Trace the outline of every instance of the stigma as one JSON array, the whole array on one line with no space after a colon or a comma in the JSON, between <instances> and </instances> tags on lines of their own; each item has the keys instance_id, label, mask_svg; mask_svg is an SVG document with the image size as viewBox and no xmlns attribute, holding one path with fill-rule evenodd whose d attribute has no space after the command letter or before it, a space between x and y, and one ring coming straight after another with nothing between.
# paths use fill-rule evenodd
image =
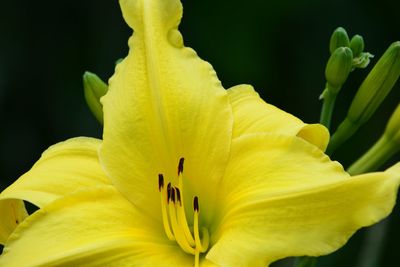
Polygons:
<instances>
[{"instance_id":1,"label":"stigma","mask_svg":"<svg viewBox=\"0 0 400 267\"><path fill-rule=\"evenodd\" d=\"M160 193L161 209L162 216L165 233L169 240L174 241L187 253L195 256L195 267L199 267L199 261L200 253L203 253L207 251L209 244L209 235L208 230L204 227L199 228L199 216L200 210L198 196L193 196L193 225L189 225L185 212L183 192L183 181L184 158L180 158L177 169L178 181L177 185L173 185L170 181L166 187L163 174L158 174L158 188Z\"/></svg>"}]
</instances>

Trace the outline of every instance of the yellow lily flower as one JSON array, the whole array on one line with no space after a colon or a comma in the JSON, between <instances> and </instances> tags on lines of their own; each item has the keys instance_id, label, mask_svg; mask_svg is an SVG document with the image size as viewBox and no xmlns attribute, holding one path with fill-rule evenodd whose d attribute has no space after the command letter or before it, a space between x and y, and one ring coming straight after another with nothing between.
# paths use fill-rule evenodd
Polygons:
<instances>
[{"instance_id":1,"label":"yellow lily flower","mask_svg":"<svg viewBox=\"0 0 400 267\"><path fill-rule=\"evenodd\" d=\"M127 57L117 65L115 74L110 80L108 93L102 98L104 114L104 133L103 140L82 137L68 140L49 148L33 168L0 194L0 242L5 245L0 261L1 266L267 266L275 260L289 256L307 255L316 256L329 253L341 247L357 229L377 222L389 214L393 208L400 179L400 163L386 171L350 177L338 162L333 162L323 153L329 138L327 130L322 125L307 125L297 118L263 102L249 85L241 85L225 90L221 85L211 65L199 58L192 49L184 47L182 37L177 29L182 13L180 0L120 0L123 16L134 32L129 41L130 51ZM29 217L26 213L22 200L35 204L39 209Z\"/></svg>"}]
</instances>

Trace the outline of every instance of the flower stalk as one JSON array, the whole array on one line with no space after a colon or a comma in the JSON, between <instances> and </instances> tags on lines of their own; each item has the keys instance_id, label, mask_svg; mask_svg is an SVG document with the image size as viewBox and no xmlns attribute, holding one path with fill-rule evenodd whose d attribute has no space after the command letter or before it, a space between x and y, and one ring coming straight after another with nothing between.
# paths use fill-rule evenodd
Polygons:
<instances>
[{"instance_id":1,"label":"flower stalk","mask_svg":"<svg viewBox=\"0 0 400 267\"><path fill-rule=\"evenodd\" d=\"M333 152L356 132L360 126L367 122L381 104L386 96L387 96L400 76L400 43L399 41L392 44L376 64L361 85L354 98L350 107L346 118L340 125L332 137L326 153L330 154Z\"/></svg>"},{"instance_id":2,"label":"flower stalk","mask_svg":"<svg viewBox=\"0 0 400 267\"><path fill-rule=\"evenodd\" d=\"M338 94L342 86L345 82L351 70L352 66L353 55L351 49L347 47L338 47L333 53L329 59L326 68L325 73L326 81L326 86L320 98L324 101L321 113L320 122L329 129L332 115L337 94Z\"/></svg>"},{"instance_id":3,"label":"flower stalk","mask_svg":"<svg viewBox=\"0 0 400 267\"><path fill-rule=\"evenodd\" d=\"M363 173L377 170L394 155L400 151L400 104L399 104L390 119L383 134L369 150L365 154L349 167L348 172L353 175L355 175Z\"/></svg>"}]
</instances>

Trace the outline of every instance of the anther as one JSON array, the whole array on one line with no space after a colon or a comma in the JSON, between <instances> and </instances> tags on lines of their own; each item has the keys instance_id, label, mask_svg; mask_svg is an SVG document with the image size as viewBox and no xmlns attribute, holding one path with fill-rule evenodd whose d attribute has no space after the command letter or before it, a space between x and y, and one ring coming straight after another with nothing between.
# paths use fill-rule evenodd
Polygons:
<instances>
[{"instance_id":1,"label":"anther","mask_svg":"<svg viewBox=\"0 0 400 267\"><path fill-rule=\"evenodd\" d=\"M199 197L195 196L193 202L193 207L195 212L199 212L199 209L198 198Z\"/></svg>"},{"instance_id":2,"label":"anther","mask_svg":"<svg viewBox=\"0 0 400 267\"><path fill-rule=\"evenodd\" d=\"M182 158L184 157L180 158L178 166L178 175L179 175L183 172L184 158Z\"/></svg>"},{"instance_id":3,"label":"anther","mask_svg":"<svg viewBox=\"0 0 400 267\"><path fill-rule=\"evenodd\" d=\"M169 240L174 241L182 248L184 252L194 255L195 259L194 267L198 267L200 262L200 254L207 251L209 244L209 235L207 229L204 227L199 228L199 200L196 195L193 199L193 205L194 215L192 227L189 227L185 212L184 204L183 185L183 177L184 159L183 157L179 159L178 168L178 185L173 186L170 181L165 188L164 174L158 174L158 188L160 192L162 217L163 217L163 223L164 229Z\"/></svg>"},{"instance_id":4,"label":"anther","mask_svg":"<svg viewBox=\"0 0 400 267\"><path fill-rule=\"evenodd\" d=\"M159 174L158 177L159 191L161 192L164 186L164 179L162 174Z\"/></svg>"},{"instance_id":5,"label":"anther","mask_svg":"<svg viewBox=\"0 0 400 267\"><path fill-rule=\"evenodd\" d=\"M175 203L175 188L171 187L170 192L172 202Z\"/></svg>"},{"instance_id":6,"label":"anther","mask_svg":"<svg viewBox=\"0 0 400 267\"><path fill-rule=\"evenodd\" d=\"M169 203L171 199L171 190L172 188L171 183L168 183L167 188L167 203Z\"/></svg>"},{"instance_id":7,"label":"anther","mask_svg":"<svg viewBox=\"0 0 400 267\"><path fill-rule=\"evenodd\" d=\"M164 229L167 236L169 240L173 241L175 238L173 234L170 226L168 213L167 208L168 202L169 204L170 192L171 185L169 182L168 187L167 199L165 199L164 179L162 174L159 174L158 179L159 177L159 187L160 195L161 207L163 222Z\"/></svg>"},{"instance_id":8,"label":"anther","mask_svg":"<svg viewBox=\"0 0 400 267\"><path fill-rule=\"evenodd\" d=\"M180 206L182 205L181 196L180 190L176 187L175 188L175 189L177 200L178 201Z\"/></svg>"}]
</instances>

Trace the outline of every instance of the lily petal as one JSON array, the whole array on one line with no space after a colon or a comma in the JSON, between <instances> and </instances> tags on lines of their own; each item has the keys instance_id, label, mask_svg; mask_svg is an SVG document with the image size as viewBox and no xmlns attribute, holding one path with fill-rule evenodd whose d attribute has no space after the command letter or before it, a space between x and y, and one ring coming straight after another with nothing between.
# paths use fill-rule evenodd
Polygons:
<instances>
[{"instance_id":1,"label":"lily petal","mask_svg":"<svg viewBox=\"0 0 400 267\"><path fill-rule=\"evenodd\" d=\"M177 28L182 14L182 6L179 0L120 0L124 18L135 31L129 42L130 52L124 60L117 65L115 74L110 80L108 93L102 98L104 110L104 140L100 150L100 159L113 183L128 199L139 206L147 206L149 212L156 212L159 218L158 174L162 173L168 180L177 178L177 168L180 157L185 157L185 174L187 186L208 195L207 199L215 196L214 188L210 189L209 182L218 180L222 175L229 155L232 125L232 115L227 95L210 64L200 59L192 49L183 46L182 36ZM204 181L193 186L193 181Z\"/></svg>"},{"instance_id":2,"label":"lily petal","mask_svg":"<svg viewBox=\"0 0 400 267\"><path fill-rule=\"evenodd\" d=\"M255 90L249 85L238 85L227 90L231 104L232 104L234 120L233 134L234 138L244 134L259 133L264 133L290 135L296 135L317 146L323 151L326 149L329 139L329 132L322 124L306 124L294 116L278 108L263 101Z\"/></svg>"},{"instance_id":3,"label":"lily petal","mask_svg":"<svg viewBox=\"0 0 400 267\"><path fill-rule=\"evenodd\" d=\"M4 235L0 242L4 242L11 229L9 223L18 218L18 222L22 221L26 212L22 200L28 201L39 207L42 207L60 197L82 188L87 187L110 184L110 180L106 177L98 161L98 150L101 140L81 137L70 139L52 146L43 153L41 157L28 172L23 175L15 182L0 194L0 214L2 215L0 221L0 229L10 229L6 232L0 231L0 235ZM18 224L14 223L14 227Z\"/></svg>"},{"instance_id":4,"label":"lily petal","mask_svg":"<svg viewBox=\"0 0 400 267\"><path fill-rule=\"evenodd\" d=\"M7 241L3 253L0 257L0 266L24 267L29 266L134 266L193 266L193 256L184 253L175 243L168 241L159 222L146 217L143 212L137 209L112 186L99 186L99 187L78 191L53 202L34 213L21 224L17 228Z\"/></svg>"},{"instance_id":5,"label":"lily petal","mask_svg":"<svg viewBox=\"0 0 400 267\"><path fill-rule=\"evenodd\" d=\"M9 236L14 230L17 225L25 219L28 215L24 205L23 201L14 199L9 199L5 200L0 200L0 212L1 216L0 227L0 244L4 244Z\"/></svg>"},{"instance_id":6,"label":"lily petal","mask_svg":"<svg viewBox=\"0 0 400 267\"><path fill-rule=\"evenodd\" d=\"M330 161L319 149L297 137L255 135L236 139L232 146L232 156L221 190L221 197L224 196L224 211L212 236L214 244L206 258L224 266L265 266L278 259L290 256L299 256L303 255L316 256L330 253L342 246L355 231L362 227L374 224L388 215L394 206L400 179L400 163L384 172L349 177L338 163Z\"/></svg>"}]
</instances>

